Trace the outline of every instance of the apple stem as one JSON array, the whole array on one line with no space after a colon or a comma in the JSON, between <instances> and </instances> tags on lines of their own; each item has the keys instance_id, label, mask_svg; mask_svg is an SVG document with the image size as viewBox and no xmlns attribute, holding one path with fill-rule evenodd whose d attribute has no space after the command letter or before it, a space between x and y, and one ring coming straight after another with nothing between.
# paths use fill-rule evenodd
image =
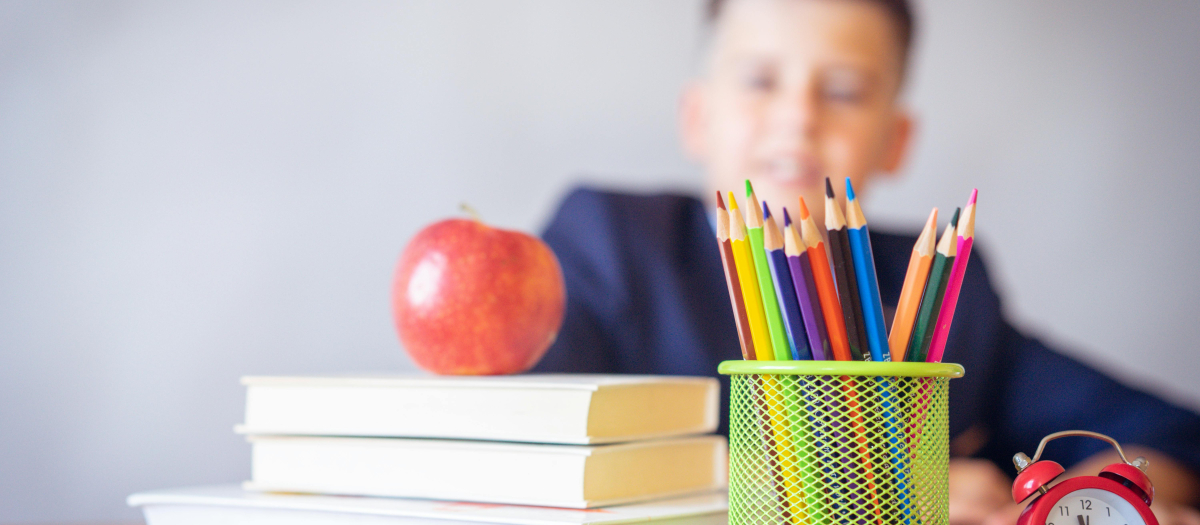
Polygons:
<instances>
[{"instance_id":1,"label":"apple stem","mask_svg":"<svg viewBox=\"0 0 1200 525\"><path fill-rule=\"evenodd\" d=\"M478 222L482 223L480 216L476 210L467 203L463 202L464 203L460 203L460 209L464 212L470 215L472 219Z\"/></svg>"}]
</instances>

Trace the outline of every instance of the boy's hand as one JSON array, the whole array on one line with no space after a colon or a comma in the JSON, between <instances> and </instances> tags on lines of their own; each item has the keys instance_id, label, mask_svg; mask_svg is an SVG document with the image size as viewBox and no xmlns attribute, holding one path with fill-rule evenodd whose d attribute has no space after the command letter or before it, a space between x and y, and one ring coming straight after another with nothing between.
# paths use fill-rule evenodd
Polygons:
<instances>
[{"instance_id":1,"label":"boy's hand","mask_svg":"<svg viewBox=\"0 0 1200 525\"><path fill-rule=\"evenodd\" d=\"M991 462L987 460L962 458L950 459L949 468L949 525L980 525L987 518L1008 506L1013 506L1011 499L1011 480ZM1013 515L1013 522L1019 514Z\"/></svg>"},{"instance_id":2,"label":"boy's hand","mask_svg":"<svg viewBox=\"0 0 1200 525\"><path fill-rule=\"evenodd\" d=\"M1151 507L1160 525L1200 525L1200 512L1193 508L1186 506L1168 503L1159 504L1155 503Z\"/></svg>"}]
</instances>

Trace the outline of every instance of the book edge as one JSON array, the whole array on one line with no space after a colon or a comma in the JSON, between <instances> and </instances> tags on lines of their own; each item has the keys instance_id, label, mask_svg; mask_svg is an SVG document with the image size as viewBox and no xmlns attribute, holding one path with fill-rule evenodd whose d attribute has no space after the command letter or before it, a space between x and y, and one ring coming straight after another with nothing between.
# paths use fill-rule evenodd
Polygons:
<instances>
[{"instance_id":1,"label":"book edge","mask_svg":"<svg viewBox=\"0 0 1200 525\"><path fill-rule=\"evenodd\" d=\"M682 505L689 502L691 508L683 512L646 516L629 516L606 519L561 520L521 518L516 517L460 514L442 510L426 509L403 510L374 507L354 507L350 505L338 505L339 501L321 501L342 496L295 494L292 502L281 504L281 499L255 500L253 496L268 496L289 497L282 494L248 493L238 485L219 485L215 486L198 486L139 492L126 497L127 506L144 509L153 506L210 506L234 508L321 512L388 517L427 519L515 525L555 523L578 525L614 525L685 518L728 513L728 495L717 489L698 490L693 494L644 501L639 504L654 505L676 503ZM474 505L476 503L446 500L416 500L405 498L376 498L362 497L366 501L390 500ZM566 509L578 511L587 511L596 509ZM701 501L686 502L690 497ZM524 505L501 505L519 507Z\"/></svg>"},{"instance_id":2,"label":"book edge","mask_svg":"<svg viewBox=\"0 0 1200 525\"><path fill-rule=\"evenodd\" d=\"M673 376L606 374L544 374L538 375L488 376L440 376L394 375L328 375L306 376L242 376L239 382L246 387L265 386L341 387L384 388L426 388L431 387L450 388L485 389L581 390L593 391L603 388L614 388L652 383L668 384L679 383L716 382L716 378L696 376Z\"/></svg>"}]
</instances>

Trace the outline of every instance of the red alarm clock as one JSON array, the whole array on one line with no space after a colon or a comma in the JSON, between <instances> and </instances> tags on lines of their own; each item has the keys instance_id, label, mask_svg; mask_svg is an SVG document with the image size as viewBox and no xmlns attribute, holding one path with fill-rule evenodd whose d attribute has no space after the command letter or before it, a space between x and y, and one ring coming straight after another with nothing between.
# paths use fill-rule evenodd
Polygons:
<instances>
[{"instance_id":1,"label":"red alarm clock","mask_svg":"<svg viewBox=\"0 0 1200 525\"><path fill-rule=\"evenodd\" d=\"M1159 525L1150 507L1155 492L1145 471L1149 463L1141 456L1129 462L1117 441L1103 434L1076 430L1057 432L1043 438L1032 459L1019 451L1013 458L1018 474L1013 485L1012 494L1015 501L1020 503L1036 493L1041 493L1030 502L1017 521L1017 525ZM1048 441L1069 436L1085 436L1103 440L1114 446L1123 461L1106 467L1096 476L1082 476L1066 479L1049 488L1046 486L1064 472L1064 468L1055 461L1039 460Z\"/></svg>"}]
</instances>

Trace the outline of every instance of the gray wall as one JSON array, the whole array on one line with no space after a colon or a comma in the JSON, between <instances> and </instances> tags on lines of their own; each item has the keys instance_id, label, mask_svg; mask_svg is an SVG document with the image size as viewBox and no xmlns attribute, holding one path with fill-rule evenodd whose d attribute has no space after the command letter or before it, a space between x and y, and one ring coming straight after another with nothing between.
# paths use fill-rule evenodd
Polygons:
<instances>
[{"instance_id":1,"label":"gray wall","mask_svg":"<svg viewBox=\"0 0 1200 525\"><path fill-rule=\"evenodd\" d=\"M176 485L239 481L248 475L248 446L230 431L241 415L240 375L412 370L394 336L388 300L392 266L405 240L423 224L455 213L459 201L469 201L494 224L536 231L568 186L582 179L642 189L698 187L698 171L681 157L673 129L676 96L694 61L700 34L698 1L544 2L251 2L7 2L0 4L0 522L135 518L122 499L132 491ZM883 186L868 201L872 222L915 227L933 204L950 209L979 186L978 234L1015 320L1085 360L1191 407L1200 407L1198 298L1200 162L1200 5L1194 2L972 1L927 1L911 101L922 116L918 146L903 181Z\"/></svg>"}]
</instances>

